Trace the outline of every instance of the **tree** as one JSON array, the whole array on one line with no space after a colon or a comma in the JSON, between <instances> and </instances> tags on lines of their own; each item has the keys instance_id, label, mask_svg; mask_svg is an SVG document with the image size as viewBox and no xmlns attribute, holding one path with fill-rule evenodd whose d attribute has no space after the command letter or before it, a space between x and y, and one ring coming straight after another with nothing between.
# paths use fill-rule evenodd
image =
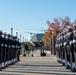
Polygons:
<instances>
[{"instance_id":1,"label":"tree","mask_svg":"<svg viewBox=\"0 0 76 75\"><path fill-rule=\"evenodd\" d=\"M66 17L62 19L62 17L54 18L53 22L51 22L48 20L47 19L48 28L45 32L44 39L43 37L45 47L48 43L49 43L52 36L56 36L66 28L68 27L66 26L69 26L74 25L70 22L70 18L66 16ZM73 23L76 23L76 19L75 22Z\"/></svg>"}]
</instances>

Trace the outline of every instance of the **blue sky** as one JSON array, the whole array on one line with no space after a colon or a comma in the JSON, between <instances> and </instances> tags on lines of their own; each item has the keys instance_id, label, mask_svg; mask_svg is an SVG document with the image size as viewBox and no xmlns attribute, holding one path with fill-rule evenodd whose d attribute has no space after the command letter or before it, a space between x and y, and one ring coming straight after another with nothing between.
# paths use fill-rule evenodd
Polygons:
<instances>
[{"instance_id":1,"label":"blue sky","mask_svg":"<svg viewBox=\"0 0 76 75\"><path fill-rule=\"evenodd\" d=\"M39 33L42 31L36 30L32 30L35 29L47 29L48 27L48 25L46 23L47 20L53 21L53 18L57 17L61 17L64 18L65 16L69 16L72 22L73 21L76 19L76 0L0 0L0 30L2 30L4 32L10 33L10 26L12 23L14 30L13 34L15 35L16 30L19 30L19 35L20 33L20 32L25 36L27 37L25 38L30 38L30 35L26 33L23 32L28 32ZM28 30L29 29L31 30Z\"/></svg>"}]
</instances>

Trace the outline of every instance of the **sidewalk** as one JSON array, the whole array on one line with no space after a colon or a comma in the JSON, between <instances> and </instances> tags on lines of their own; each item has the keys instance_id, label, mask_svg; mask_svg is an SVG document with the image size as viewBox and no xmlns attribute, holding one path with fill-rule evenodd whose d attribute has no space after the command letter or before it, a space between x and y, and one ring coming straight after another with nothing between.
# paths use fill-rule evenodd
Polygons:
<instances>
[{"instance_id":1,"label":"sidewalk","mask_svg":"<svg viewBox=\"0 0 76 75\"><path fill-rule=\"evenodd\" d=\"M56 61L56 57L54 55L50 55L50 57L43 57L37 56L40 54L38 53L39 51L34 52L37 54L34 54L34 57L22 57L21 55L20 59L22 60L17 63L13 65L8 67L7 69L2 69L4 70L0 71L0 75L74 75L76 74L72 72L64 67L59 63Z\"/></svg>"}]
</instances>

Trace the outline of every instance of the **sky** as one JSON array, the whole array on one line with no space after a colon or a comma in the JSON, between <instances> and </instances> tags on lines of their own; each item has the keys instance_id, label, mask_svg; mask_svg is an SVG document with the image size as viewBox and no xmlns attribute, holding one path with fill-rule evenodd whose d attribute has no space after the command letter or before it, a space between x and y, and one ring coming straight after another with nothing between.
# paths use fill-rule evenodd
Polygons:
<instances>
[{"instance_id":1,"label":"sky","mask_svg":"<svg viewBox=\"0 0 76 75\"><path fill-rule=\"evenodd\" d=\"M18 31L18 38L21 33L22 37L27 37L25 38L30 39L30 35L31 36L28 32L35 33L44 33L44 32L40 30L44 30L45 28L45 31L48 27L47 23L46 23L48 19L51 23L52 22L54 18L60 17L64 18L66 16L70 16L68 17L72 20L70 21L74 21L76 18L76 0L0 0L0 30L2 30L2 31L7 33L11 33L11 24L13 28L13 35L16 35L16 31Z\"/></svg>"}]
</instances>

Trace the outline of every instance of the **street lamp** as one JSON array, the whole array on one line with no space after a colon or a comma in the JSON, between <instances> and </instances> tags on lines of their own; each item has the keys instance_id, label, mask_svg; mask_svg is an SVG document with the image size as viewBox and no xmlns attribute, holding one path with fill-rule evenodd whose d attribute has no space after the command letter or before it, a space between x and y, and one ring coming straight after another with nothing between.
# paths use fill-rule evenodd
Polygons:
<instances>
[{"instance_id":1,"label":"street lamp","mask_svg":"<svg viewBox=\"0 0 76 75\"><path fill-rule=\"evenodd\" d=\"M24 41L24 36L23 38L23 43Z\"/></svg>"},{"instance_id":2,"label":"street lamp","mask_svg":"<svg viewBox=\"0 0 76 75\"><path fill-rule=\"evenodd\" d=\"M11 35L13 35L13 25L11 25Z\"/></svg>"},{"instance_id":3,"label":"street lamp","mask_svg":"<svg viewBox=\"0 0 76 75\"><path fill-rule=\"evenodd\" d=\"M42 55L42 41L40 41L41 51L40 52L41 57Z\"/></svg>"},{"instance_id":4,"label":"street lamp","mask_svg":"<svg viewBox=\"0 0 76 75\"><path fill-rule=\"evenodd\" d=\"M21 42L21 32L20 34L20 44Z\"/></svg>"},{"instance_id":5,"label":"street lamp","mask_svg":"<svg viewBox=\"0 0 76 75\"><path fill-rule=\"evenodd\" d=\"M18 31L16 31L16 36L18 39Z\"/></svg>"}]
</instances>

